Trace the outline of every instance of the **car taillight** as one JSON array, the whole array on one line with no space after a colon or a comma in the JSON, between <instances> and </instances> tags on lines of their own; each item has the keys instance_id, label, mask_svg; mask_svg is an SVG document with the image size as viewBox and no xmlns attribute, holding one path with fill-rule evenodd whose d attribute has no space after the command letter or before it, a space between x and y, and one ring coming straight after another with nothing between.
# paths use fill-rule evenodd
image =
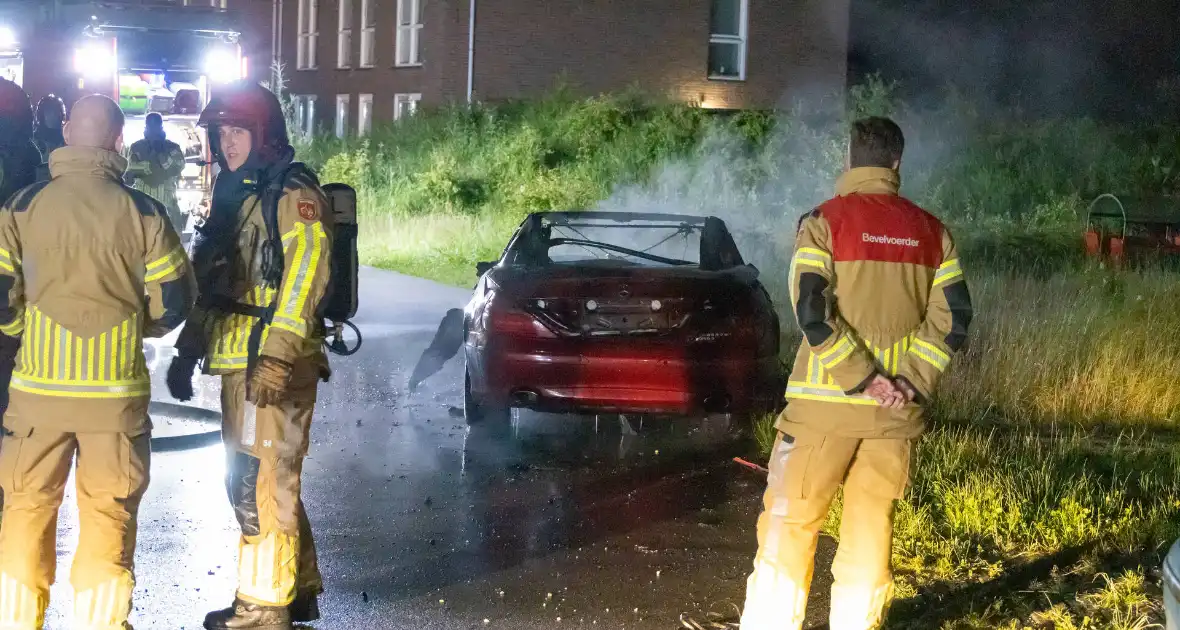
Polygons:
<instances>
[{"instance_id":1,"label":"car taillight","mask_svg":"<svg viewBox=\"0 0 1180 630\"><path fill-rule=\"evenodd\" d=\"M532 315L526 312L517 310L505 310L493 309L488 324L488 328L491 334L516 337L549 338L555 337L554 333Z\"/></svg>"}]
</instances>

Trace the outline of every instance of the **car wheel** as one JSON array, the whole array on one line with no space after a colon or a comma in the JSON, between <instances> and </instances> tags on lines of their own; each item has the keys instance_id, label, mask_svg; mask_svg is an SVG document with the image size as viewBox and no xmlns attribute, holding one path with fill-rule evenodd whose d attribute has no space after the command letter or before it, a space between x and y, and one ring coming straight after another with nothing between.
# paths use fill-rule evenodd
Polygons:
<instances>
[{"instance_id":1,"label":"car wheel","mask_svg":"<svg viewBox=\"0 0 1180 630\"><path fill-rule=\"evenodd\" d=\"M491 428L497 428L508 427L511 423L511 409L507 407L502 407L483 404L477 401L471 390L471 379L469 373L465 373L464 394L464 414L467 425Z\"/></svg>"}]
</instances>

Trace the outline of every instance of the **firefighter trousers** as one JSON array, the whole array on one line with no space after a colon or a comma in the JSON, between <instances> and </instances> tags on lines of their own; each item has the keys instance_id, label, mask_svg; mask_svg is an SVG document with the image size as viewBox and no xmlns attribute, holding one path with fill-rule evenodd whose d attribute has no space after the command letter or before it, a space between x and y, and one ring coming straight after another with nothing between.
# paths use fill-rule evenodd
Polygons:
<instances>
[{"instance_id":1,"label":"firefighter trousers","mask_svg":"<svg viewBox=\"0 0 1180 630\"><path fill-rule=\"evenodd\" d=\"M308 451L309 435L319 375L298 365L291 382L288 401L258 409L246 401L246 376L244 370L222 376L223 439L227 452L227 491L241 530L238 564L238 598L263 606L286 606L299 594L319 595L323 590L311 528L301 497L301 477L303 460Z\"/></svg>"},{"instance_id":2,"label":"firefighter trousers","mask_svg":"<svg viewBox=\"0 0 1180 630\"><path fill-rule=\"evenodd\" d=\"M39 630L43 623L51 584L55 581L57 517L72 464L76 461L75 475L79 518L79 541L70 576L74 592L73 627L91 630L125 630L131 627L127 621L135 582L133 561L136 541L138 507L150 481L150 430L134 434L109 432L67 433L42 428L10 411L5 418L5 434L0 449L0 481L5 499L0 525L0 630Z\"/></svg>"},{"instance_id":3,"label":"firefighter trousers","mask_svg":"<svg viewBox=\"0 0 1180 630\"><path fill-rule=\"evenodd\" d=\"M866 630L879 626L892 594L891 556L894 501L902 497L908 484L912 439L860 439L818 434L793 437L779 434L770 458L768 485L757 529L759 546L752 573L748 578L746 600L741 623L742 630L798 630L804 622L818 537L838 488L843 485L843 508L839 531L839 544L832 568L831 611L829 622L830 630Z\"/></svg>"}]
</instances>

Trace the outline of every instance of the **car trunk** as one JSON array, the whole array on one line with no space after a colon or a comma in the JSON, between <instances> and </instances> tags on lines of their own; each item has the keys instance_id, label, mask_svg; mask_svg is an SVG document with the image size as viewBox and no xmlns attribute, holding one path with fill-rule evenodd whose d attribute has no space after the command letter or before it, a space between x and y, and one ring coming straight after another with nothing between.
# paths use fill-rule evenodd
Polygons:
<instances>
[{"instance_id":1,"label":"car trunk","mask_svg":"<svg viewBox=\"0 0 1180 630\"><path fill-rule=\"evenodd\" d=\"M537 324L557 337L591 338L652 337L688 341L703 335L733 335L749 329L756 310L756 273L752 268L740 267L724 271L704 271L694 267L654 267L558 264L542 269L502 269L493 281L508 291L497 296L492 317L506 323L514 319L518 324L544 335Z\"/></svg>"}]
</instances>

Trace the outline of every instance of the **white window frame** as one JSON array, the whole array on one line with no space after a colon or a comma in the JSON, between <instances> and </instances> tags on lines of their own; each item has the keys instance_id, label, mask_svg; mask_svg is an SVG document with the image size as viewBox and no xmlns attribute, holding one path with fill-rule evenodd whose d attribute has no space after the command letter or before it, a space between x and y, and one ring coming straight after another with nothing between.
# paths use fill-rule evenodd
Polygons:
<instances>
[{"instance_id":1,"label":"white window frame","mask_svg":"<svg viewBox=\"0 0 1180 630\"><path fill-rule=\"evenodd\" d=\"M359 67L364 68L371 68L375 66L376 48L375 32L376 30L375 5L376 0L361 0L361 27L360 54Z\"/></svg>"},{"instance_id":2,"label":"white window frame","mask_svg":"<svg viewBox=\"0 0 1180 630\"><path fill-rule=\"evenodd\" d=\"M338 0L337 69L350 69L352 64L353 18L354 0Z\"/></svg>"},{"instance_id":3,"label":"white window frame","mask_svg":"<svg viewBox=\"0 0 1180 630\"><path fill-rule=\"evenodd\" d=\"M318 24L319 0L299 0L297 8L298 12L297 39L297 70L313 70L317 68Z\"/></svg>"},{"instance_id":4,"label":"white window frame","mask_svg":"<svg viewBox=\"0 0 1180 630\"><path fill-rule=\"evenodd\" d=\"M342 139L347 136L349 129L349 117L351 105L351 94L336 94L335 126L335 136Z\"/></svg>"},{"instance_id":5,"label":"white window frame","mask_svg":"<svg viewBox=\"0 0 1180 630\"><path fill-rule=\"evenodd\" d=\"M295 97L297 109L297 123L300 131L306 138L314 137L317 95L300 95Z\"/></svg>"},{"instance_id":6,"label":"white window frame","mask_svg":"<svg viewBox=\"0 0 1180 630\"><path fill-rule=\"evenodd\" d=\"M397 0L397 21L395 27L395 67L413 67L423 65L420 37L423 25L422 14L422 0ZM408 18L407 13L417 17L416 23L406 23ZM402 55L404 46L406 55Z\"/></svg>"},{"instance_id":7,"label":"white window frame","mask_svg":"<svg viewBox=\"0 0 1180 630\"><path fill-rule=\"evenodd\" d=\"M373 94L360 94L358 98L358 135L363 137L369 135L372 129L373 105Z\"/></svg>"},{"instance_id":8,"label":"white window frame","mask_svg":"<svg viewBox=\"0 0 1180 630\"><path fill-rule=\"evenodd\" d=\"M409 105L409 115L413 115L416 113L422 97L421 93L400 93L394 95L394 110L393 112L394 120L401 119L402 104Z\"/></svg>"},{"instance_id":9,"label":"white window frame","mask_svg":"<svg viewBox=\"0 0 1180 630\"><path fill-rule=\"evenodd\" d=\"M728 81L746 81L747 66L748 31L749 11L749 0L738 0L740 7L740 12L738 25L739 33L736 37L728 34L719 34L711 33L714 25L710 24L710 47L714 44L736 45L738 49L738 71L736 75L714 75L708 67L707 70L709 80Z\"/></svg>"}]
</instances>

